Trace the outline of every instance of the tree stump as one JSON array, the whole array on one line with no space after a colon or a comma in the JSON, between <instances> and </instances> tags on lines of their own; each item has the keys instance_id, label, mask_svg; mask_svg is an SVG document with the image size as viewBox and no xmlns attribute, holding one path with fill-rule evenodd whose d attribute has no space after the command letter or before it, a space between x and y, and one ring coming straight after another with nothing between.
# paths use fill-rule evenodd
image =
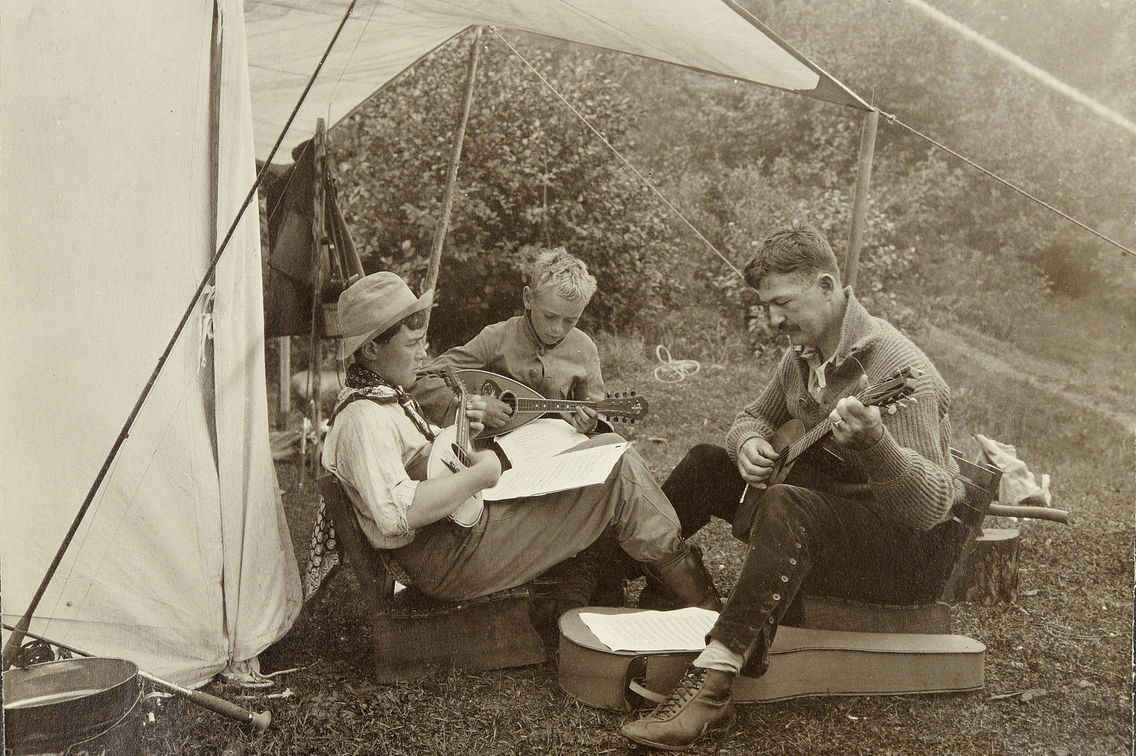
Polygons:
<instances>
[{"instance_id":1,"label":"tree stump","mask_svg":"<svg viewBox=\"0 0 1136 756\"><path fill-rule=\"evenodd\" d=\"M988 606L1001 602L1010 603L1016 601L1018 584L1018 569L1020 549L1020 533L1018 529L1008 528L983 528L981 534L976 538L970 551L964 558L959 579L953 585L949 595L944 596L946 601L976 603Z\"/></svg>"}]
</instances>

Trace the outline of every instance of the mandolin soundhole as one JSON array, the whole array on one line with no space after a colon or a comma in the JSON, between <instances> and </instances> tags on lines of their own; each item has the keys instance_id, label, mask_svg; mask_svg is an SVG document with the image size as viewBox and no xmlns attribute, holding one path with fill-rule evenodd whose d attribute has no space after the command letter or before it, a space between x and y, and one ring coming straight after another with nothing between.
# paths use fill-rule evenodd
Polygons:
<instances>
[{"instance_id":1,"label":"mandolin soundhole","mask_svg":"<svg viewBox=\"0 0 1136 756\"><path fill-rule=\"evenodd\" d=\"M483 396L494 397L508 405L514 412L517 407L517 398L515 392L508 390L502 390L498 384L494 381L488 379L483 381L477 393Z\"/></svg>"}]
</instances>

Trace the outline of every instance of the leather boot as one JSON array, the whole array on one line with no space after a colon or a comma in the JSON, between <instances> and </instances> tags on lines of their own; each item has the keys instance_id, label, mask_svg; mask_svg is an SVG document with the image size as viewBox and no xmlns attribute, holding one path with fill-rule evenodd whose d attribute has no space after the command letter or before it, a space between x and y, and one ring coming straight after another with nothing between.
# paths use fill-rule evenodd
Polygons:
<instances>
[{"instance_id":1,"label":"leather boot","mask_svg":"<svg viewBox=\"0 0 1136 756\"><path fill-rule=\"evenodd\" d=\"M589 603L590 606L622 607L626 606L626 592L624 582L624 574L627 569L627 564L636 565L635 561L621 549L612 531L608 529L589 549L595 551L599 561L599 570Z\"/></svg>"},{"instance_id":2,"label":"leather boot","mask_svg":"<svg viewBox=\"0 0 1136 756\"><path fill-rule=\"evenodd\" d=\"M715 611L721 611L722 603L712 579L703 562L700 549L688 546L683 550L670 557L643 566L649 585L657 594L658 588L651 586L652 580L674 599L674 608L695 606ZM640 607L644 607L641 598Z\"/></svg>"},{"instance_id":3,"label":"leather boot","mask_svg":"<svg viewBox=\"0 0 1136 756\"><path fill-rule=\"evenodd\" d=\"M650 714L640 720L626 724L620 731L623 736L636 743L664 750L674 751L687 749L703 736L712 732L727 729L736 721L736 713L731 694L734 673L706 669L690 665L684 677L663 703L659 704Z\"/></svg>"},{"instance_id":4,"label":"leather boot","mask_svg":"<svg viewBox=\"0 0 1136 756\"><path fill-rule=\"evenodd\" d=\"M645 585L639 596L637 605L640 610L654 610L665 611L680 608L676 599L662 584L652 578L648 577Z\"/></svg>"}]
</instances>

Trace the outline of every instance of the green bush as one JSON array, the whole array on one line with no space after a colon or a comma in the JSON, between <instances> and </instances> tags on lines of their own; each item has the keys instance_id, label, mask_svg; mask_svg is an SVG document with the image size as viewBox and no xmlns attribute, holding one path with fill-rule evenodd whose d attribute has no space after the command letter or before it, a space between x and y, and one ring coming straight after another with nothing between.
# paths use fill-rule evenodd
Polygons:
<instances>
[{"instance_id":1,"label":"green bush","mask_svg":"<svg viewBox=\"0 0 1136 756\"><path fill-rule=\"evenodd\" d=\"M527 268L541 247L563 245L583 259L600 282L599 291L586 311L581 325L594 330L622 327L649 319L669 298L663 282L670 261L677 256L662 209L601 142L498 41L485 44L458 176L459 186L443 254L430 336L439 348L465 341L486 324L518 313ZM436 228L465 79L469 44L457 41L438 50L392 87L378 95L334 134L344 183L345 210L359 244L367 270L393 269L418 286L423 279ZM522 47L544 76L618 148L625 149L637 109L613 78L619 61L604 55L562 54Z\"/></svg>"}]
</instances>

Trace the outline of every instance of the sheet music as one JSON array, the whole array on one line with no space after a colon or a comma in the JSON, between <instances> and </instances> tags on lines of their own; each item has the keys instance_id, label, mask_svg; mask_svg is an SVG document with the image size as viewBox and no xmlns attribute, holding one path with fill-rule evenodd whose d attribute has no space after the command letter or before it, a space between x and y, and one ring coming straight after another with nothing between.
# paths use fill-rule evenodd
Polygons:
<instances>
[{"instance_id":1,"label":"sheet music","mask_svg":"<svg viewBox=\"0 0 1136 756\"><path fill-rule=\"evenodd\" d=\"M523 467L541 459L553 456L588 440L587 436L574 428L566 421L556 418L539 418L498 437L494 440L502 449L514 467Z\"/></svg>"},{"instance_id":2,"label":"sheet music","mask_svg":"<svg viewBox=\"0 0 1136 756\"><path fill-rule=\"evenodd\" d=\"M566 453L543 459L522 467L515 467L504 472L494 487L483 490L483 499L487 501L500 500L540 495L587 486L604 482L616 462L631 444L623 443L604 445Z\"/></svg>"},{"instance_id":3,"label":"sheet music","mask_svg":"<svg viewBox=\"0 0 1136 756\"><path fill-rule=\"evenodd\" d=\"M600 641L614 651L650 652L673 651L701 651L706 647L705 638L719 616L717 612L695 607L668 611L642 611L613 614L580 613L579 617Z\"/></svg>"}]
</instances>

